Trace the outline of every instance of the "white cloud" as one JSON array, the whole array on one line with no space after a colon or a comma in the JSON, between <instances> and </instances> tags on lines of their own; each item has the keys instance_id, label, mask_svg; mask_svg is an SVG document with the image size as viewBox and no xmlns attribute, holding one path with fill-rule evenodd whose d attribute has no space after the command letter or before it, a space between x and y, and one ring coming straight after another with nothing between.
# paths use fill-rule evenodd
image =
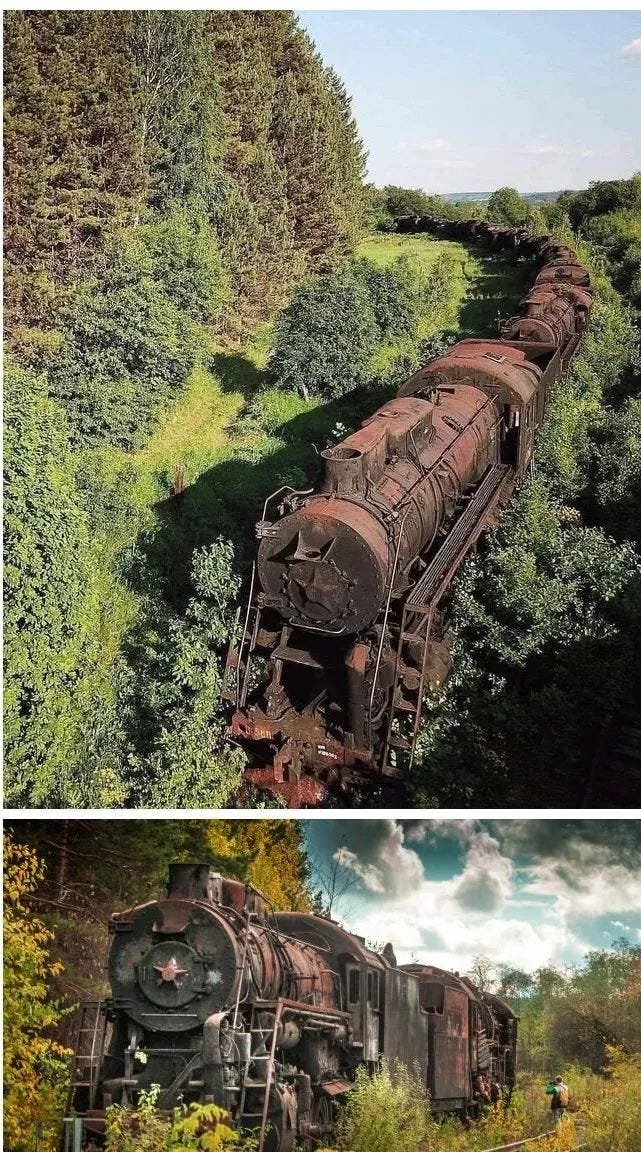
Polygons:
<instances>
[{"instance_id":1,"label":"white cloud","mask_svg":"<svg viewBox=\"0 0 641 1152\"><path fill-rule=\"evenodd\" d=\"M626 44L621 49L621 55L624 57L637 57L641 56L641 38L637 38Z\"/></svg>"},{"instance_id":2,"label":"white cloud","mask_svg":"<svg viewBox=\"0 0 641 1152\"><path fill-rule=\"evenodd\" d=\"M583 952L587 948L566 925L546 923L536 926L519 919L468 914L462 915L443 891L445 885L428 882L404 901L391 907L372 907L351 917L349 927L370 939L383 942L392 941L399 963L407 963L414 955L421 961L461 971L469 970L476 955L487 955L496 964L507 964L529 971L554 963L569 950Z\"/></svg>"},{"instance_id":3,"label":"white cloud","mask_svg":"<svg viewBox=\"0 0 641 1152\"><path fill-rule=\"evenodd\" d=\"M595 942L586 932L597 916L607 917L613 931L603 935L637 934L636 910L641 910L637 840L641 843L641 829L614 822L596 828L589 822L493 821L490 825L474 820L444 820L353 822L333 857L358 879L359 899L345 916L349 928L371 940L392 942L401 963L413 957L451 969L468 970L475 955L486 954L496 964L510 964L528 971L583 955ZM434 860L442 859L440 840L455 841L461 861L455 874L437 879L432 875L430 845L435 845Z\"/></svg>"},{"instance_id":4,"label":"white cloud","mask_svg":"<svg viewBox=\"0 0 641 1152\"><path fill-rule=\"evenodd\" d=\"M463 908L473 911L494 912L504 905L512 893L513 881L513 866L511 861L502 854L498 841L485 831L478 831L474 837L467 852L464 870L454 889L455 900Z\"/></svg>"},{"instance_id":5,"label":"white cloud","mask_svg":"<svg viewBox=\"0 0 641 1152\"><path fill-rule=\"evenodd\" d=\"M529 870L532 879L522 887L524 894L553 896L557 915L567 920L573 920L582 917L595 917L609 913L623 912L629 914L641 910L641 888L638 863L634 866L613 860L611 852L605 845L598 845L577 841L572 847L572 856L534 860Z\"/></svg>"},{"instance_id":6,"label":"white cloud","mask_svg":"<svg viewBox=\"0 0 641 1152\"><path fill-rule=\"evenodd\" d=\"M375 865L361 862L356 854L345 847L340 847L333 855L332 859L349 871L353 872L362 881L365 888L370 892L383 893L385 889L381 872Z\"/></svg>"},{"instance_id":7,"label":"white cloud","mask_svg":"<svg viewBox=\"0 0 641 1152\"><path fill-rule=\"evenodd\" d=\"M410 142L406 141L399 141L397 148L399 152L430 152L439 151L443 149L447 146L447 142L442 138L438 137L421 141Z\"/></svg>"}]
</instances>

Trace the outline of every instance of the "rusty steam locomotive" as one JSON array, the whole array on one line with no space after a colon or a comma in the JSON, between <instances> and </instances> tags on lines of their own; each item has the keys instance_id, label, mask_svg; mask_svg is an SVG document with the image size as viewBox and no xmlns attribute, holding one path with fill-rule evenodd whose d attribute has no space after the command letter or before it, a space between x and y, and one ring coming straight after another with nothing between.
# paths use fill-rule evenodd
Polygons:
<instances>
[{"instance_id":1,"label":"rusty steam locomotive","mask_svg":"<svg viewBox=\"0 0 641 1152\"><path fill-rule=\"evenodd\" d=\"M592 300L588 273L566 245L519 230L470 221L444 222L427 216L398 219L398 231L424 231L515 250L542 265L529 294L495 339L464 339L406 379L395 399L385 404L339 444L322 452L324 473L319 492L281 489L267 499L257 532L260 542L246 610L228 652L225 695L234 705L228 734L251 750L255 763L247 772L253 783L280 793L292 807L318 805L331 790L345 792L352 786L392 785L411 768L426 688L446 677L449 657L446 594L460 565L485 528L494 521L532 460L535 434L543 419L551 385L574 356L588 321Z\"/></svg>"},{"instance_id":2,"label":"rusty steam locomotive","mask_svg":"<svg viewBox=\"0 0 641 1152\"><path fill-rule=\"evenodd\" d=\"M111 1103L134 1106L142 1089L160 1085L159 1109L169 1112L179 1103L213 1102L227 1110L234 1124L257 1135L259 1152L292 1152L297 1140L306 1152L327 1142L332 1130L334 1106L351 1089L358 1066L376 1071L381 1058L419 1069L433 1111L475 1115L480 1107L474 1080L484 1073L498 1090L509 1095L516 1078L517 1019L507 1005L495 997L482 994L466 978L425 965L398 966L390 944L379 955L330 918L292 912L274 914L256 889L215 873L207 864L173 864L167 895L111 917L112 941L108 965L111 999L104 1005L87 1005L80 1023L67 1131L77 1134L76 1146L101 1139L105 1129L105 1110Z\"/></svg>"}]
</instances>

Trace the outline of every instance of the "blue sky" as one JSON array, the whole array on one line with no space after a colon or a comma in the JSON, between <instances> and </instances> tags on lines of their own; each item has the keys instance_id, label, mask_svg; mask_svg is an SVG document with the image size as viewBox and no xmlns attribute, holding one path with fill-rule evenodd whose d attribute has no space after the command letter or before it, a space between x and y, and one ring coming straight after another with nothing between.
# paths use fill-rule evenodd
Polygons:
<instances>
[{"instance_id":1,"label":"blue sky","mask_svg":"<svg viewBox=\"0 0 641 1152\"><path fill-rule=\"evenodd\" d=\"M369 176L376 184L395 183L440 192L489 190L508 183L526 192L585 187L590 180L628 176L641 167L641 12L478 11L474 12L393 11L302 11L297 14L326 62L338 72L352 97L355 116L369 155Z\"/></svg>"},{"instance_id":2,"label":"blue sky","mask_svg":"<svg viewBox=\"0 0 641 1152\"><path fill-rule=\"evenodd\" d=\"M549 964L570 965L578 963L588 950L608 948L623 935L636 945L641 944L641 820L324 820L306 821L306 836L318 886L328 882L333 865L338 865L338 888L344 890L332 914L350 929L374 942L392 942L400 963L415 958L465 972L475 955L484 954L497 964L506 963L530 971Z\"/></svg>"}]
</instances>

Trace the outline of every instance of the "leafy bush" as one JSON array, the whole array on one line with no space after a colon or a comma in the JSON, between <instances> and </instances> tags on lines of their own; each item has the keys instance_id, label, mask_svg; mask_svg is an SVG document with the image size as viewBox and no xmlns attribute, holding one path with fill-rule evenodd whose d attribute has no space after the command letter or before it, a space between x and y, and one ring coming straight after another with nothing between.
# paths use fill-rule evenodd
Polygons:
<instances>
[{"instance_id":1,"label":"leafy bush","mask_svg":"<svg viewBox=\"0 0 641 1152\"><path fill-rule=\"evenodd\" d=\"M156 1107L160 1091L160 1085L153 1085L150 1089L142 1093L134 1110L113 1104L106 1112L106 1152L200 1152L217 1152L233 1144L237 1152L254 1152L255 1142L250 1139L244 1139L227 1124L228 1114L216 1104L192 1104L175 1109L171 1118L159 1112Z\"/></svg>"},{"instance_id":2,"label":"leafy bush","mask_svg":"<svg viewBox=\"0 0 641 1152\"><path fill-rule=\"evenodd\" d=\"M114 247L113 262L99 275L79 282L62 303L54 319L64 341L46 364L51 392L66 408L73 440L77 444L100 444L106 442L127 447L141 444L163 407L184 383L197 358L207 349L202 332L165 293L160 284L149 275L141 275L136 259L124 244Z\"/></svg>"},{"instance_id":3,"label":"leafy bush","mask_svg":"<svg viewBox=\"0 0 641 1152\"><path fill-rule=\"evenodd\" d=\"M603 717L611 712L634 663L635 636L641 627L641 560L629 544L617 545L596 528L582 527L577 513L555 502L541 478L526 484L489 540L486 555L471 557L454 593L454 665L446 690L437 689L429 699L419 741L418 762L424 766L417 778L417 800L431 803L458 800L477 803L501 796L504 801L550 804L554 795L562 795L580 766L586 734L586 716Z\"/></svg>"},{"instance_id":4,"label":"leafy bush","mask_svg":"<svg viewBox=\"0 0 641 1152\"><path fill-rule=\"evenodd\" d=\"M598 505L602 516L610 529L620 538L632 539L641 547L641 398L631 396L620 409L612 413L596 439L594 447L594 468L596 476Z\"/></svg>"},{"instance_id":5,"label":"leafy bush","mask_svg":"<svg viewBox=\"0 0 641 1152\"><path fill-rule=\"evenodd\" d=\"M131 777L130 784L138 804L156 807L224 806L238 784L244 763L243 753L227 744L221 698L222 672L219 650L229 636L232 601L240 585L233 571L232 546L221 539L193 554L192 581L195 593L182 616L175 615L154 600L145 606L144 628L131 639L130 660L137 673L126 682L121 707L131 747L127 757Z\"/></svg>"},{"instance_id":6,"label":"leafy bush","mask_svg":"<svg viewBox=\"0 0 641 1152\"><path fill-rule=\"evenodd\" d=\"M348 270L296 289L289 306L280 317L277 325L275 349L269 366L279 387L300 392L303 396L316 395L332 399L367 382L377 335L376 320L366 286L352 271Z\"/></svg>"},{"instance_id":7,"label":"leafy bush","mask_svg":"<svg viewBox=\"0 0 641 1152\"><path fill-rule=\"evenodd\" d=\"M68 1059L72 1055L50 1036L64 1012L60 1005L49 998L49 982L60 970L60 965L50 959L50 947L55 937L34 915L26 902L43 876L43 870L33 851L27 846L15 843L9 835L4 834L3 913L4 967L3 1057L4 1067L3 1121L5 1145L13 1152L31 1152L36 1147L45 1152L55 1152L60 1146L60 1126L68 1082Z\"/></svg>"},{"instance_id":8,"label":"leafy bush","mask_svg":"<svg viewBox=\"0 0 641 1152\"><path fill-rule=\"evenodd\" d=\"M364 1067L357 1068L355 1086L349 1093L337 1127L338 1147L346 1152L417 1152L436 1127L430 1116L428 1100L418 1071L410 1072L400 1063L391 1068L383 1059L379 1072L372 1077Z\"/></svg>"},{"instance_id":9,"label":"leafy bush","mask_svg":"<svg viewBox=\"0 0 641 1152\"><path fill-rule=\"evenodd\" d=\"M415 338L420 317L421 296L420 291L420 280L415 266L405 257L401 257L393 263L382 267L367 260L361 260L354 267L355 274L361 279L366 288L380 338L385 339L409 337Z\"/></svg>"},{"instance_id":10,"label":"leafy bush","mask_svg":"<svg viewBox=\"0 0 641 1152\"><path fill-rule=\"evenodd\" d=\"M610 1046L607 1050L608 1060L604 1074L600 1075L585 1072L580 1069L571 1069L568 1075L573 1088L573 1099L578 1107L580 1119L585 1128L586 1143L591 1152L637 1152L641 1127L641 1055Z\"/></svg>"},{"instance_id":11,"label":"leafy bush","mask_svg":"<svg viewBox=\"0 0 641 1152\"><path fill-rule=\"evenodd\" d=\"M488 220L503 224L514 226L525 224L529 218L531 213L530 204L520 195L516 189L509 187L501 187L493 192L488 201L486 215Z\"/></svg>"},{"instance_id":12,"label":"leafy bush","mask_svg":"<svg viewBox=\"0 0 641 1152\"><path fill-rule=\"evenodd\" d=\"M590 326L582 344L581 353L565 377L556 384L552 394L545 423L537 438L537 466L542 470L553 493L562 500L577 500L589 481L593 455L592 438L606 418L603 404L613 397L619 388L621 379L635 361L638 337L629 312L601 274L592 269L599 289L591 315Z\"/></svg>"},{"instance_id":13,"label":"leafy bush","mask_svg":"<svg viewBox=\"0 0 641 1152\"><path fill-rule=\"evenodd\" d=\"M175 209L170 215L139 227L125 230L120 238L123 248L132 264L138 268L141 278L150 277L158 283L168 298L181 310L196 321L215 323L220 315L229 293L228 275L223 266L216 235L208 221L181 209Z\"/></svg>"},{"instance_id":14,"label":"leafy bush","mask_svg":"<svg viewBox=\"0 0 641 1152\"><path fill-rule=\"evenodd\" d=\"M92 542L76 485L65 417L58 405L49 399L43 377L9 366L5 374L5 519L6 541L5 588L5 731L6 798L9 804L71 803L71 797L63 792L76 758L78 732L95 707L93 692L105 690L100 682L96 638L99 615ZM107 798L94 794L94 803L107 802Z\"/></svg>"}]
</instances>

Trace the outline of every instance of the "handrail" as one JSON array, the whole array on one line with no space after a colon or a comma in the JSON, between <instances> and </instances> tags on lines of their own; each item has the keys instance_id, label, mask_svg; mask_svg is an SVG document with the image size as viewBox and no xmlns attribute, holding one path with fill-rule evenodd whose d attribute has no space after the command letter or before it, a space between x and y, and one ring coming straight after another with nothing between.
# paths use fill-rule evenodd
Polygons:
<instances>
[{"instance_id":1,"label":"handrail","mask_svg":"<svg viewBox=\"0 0 641 1152\"><path fill-rule=\"evenodd\" d=\"M408 501L408 506L401 522L396 546L394 559L381 629L381 633L368 707L368 746L371 746L372 709L386 632L387 623L397 567L404 526L412 504Z\"/></svg>"}]
</instances>

